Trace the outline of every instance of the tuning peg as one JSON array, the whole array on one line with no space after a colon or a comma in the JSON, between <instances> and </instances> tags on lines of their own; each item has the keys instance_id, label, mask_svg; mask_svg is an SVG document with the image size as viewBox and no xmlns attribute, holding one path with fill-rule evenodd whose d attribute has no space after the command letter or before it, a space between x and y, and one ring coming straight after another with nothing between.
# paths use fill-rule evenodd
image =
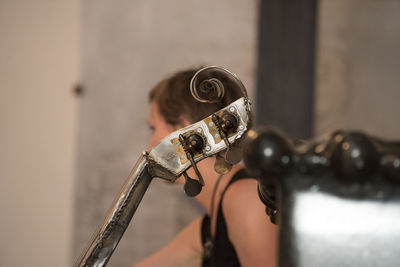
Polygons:
<instances>
[{"instance_id":1,"label":"tuning peg","mask_svg":"<svg viewBox=\"0 0 400 267\"><path fill-rule=\"evenodd\" d=\"M221 137L225 143L227 147L227 151L225 155L225 161L230 164L235 164L239 163L242 159L242 152L240 144L231 144L228 139L228 134L236 132L239 125L239 121L237 117L234 113L230 112L224 112L220 118L215 113L212 117L213 122L214 122Z\"/></svg>"},{"instance_id":2,"label":"tuning peg","mask_svg":"<svg viewBox=\"0 0 400 267\"><path fill-rule=\"evenodd\" d=\"M201 192L202 188L202 185L196 180L188 176L186 172L183 173L185 180L184 190L187 196L192 197L196 196L197 195Z\"/></svg>"},{"instance_id":3,"label":"tuning peg","mask_svg":"<svg viewBox=\"0 0 400 267\"><path fill-rule=\"evenodd\" d=\"M228 163L222 156L218 155L216 155L216 160L214 166L214 170L218 173L222 175L228 173L232 168L232 164Z\"/></svg>"},{"instance_id":4,"label":"tuning peg","mask_svg":"<svg viewBox=\"0 0 400 267\"><path fill-rule=\"evenodd\" d=\"M242 142L243 138L240 140L238 140L234 143L229 146L225 155L225 161L233 165L239 163L243 158Z\"/></svg>"},{"instance_id":5,"label":"tuning peg","mask_svg":"<svg viewBox=\"0 0 400 267\"><path fill-rule=\"evenodd\" d=\"M229 112L224 112L220 119L220 121L221 129L226 133L231 132L235 132L237 129L239 124L238 119L233 113Z\"/></svg>"},{"instance_id":6,"label":"tuning peg","mask_svg":"<svg viewBox=\"0 0 400 267\"><path fill-rule=\"evenodd\" d=\"M193 179L188 176L186 172L183 173L185 177L186 182L184 188L185 191L188 196L195 196L201 192L202 186L204 186L204 181L201 175L193 158L193 154L201 151L204 146L204 142L202 138L199 134L194 133L190 135L190 136L186 138L181 134L179 136L179 141L184 149L185 153L193 168L198 178L198 180Z\"/></svg>"},{"instance_id":7,"label":"tuning peg","mask_svg":"<svg viewBox=\"0 0 400 267\"><path fill-rule=\"evenodd\" d=\"M193 154L201 152L204 146L204 141L200 134L194 133L183 139L185 143L185 146L188 151Z\"/></svg>"}]
</instances>

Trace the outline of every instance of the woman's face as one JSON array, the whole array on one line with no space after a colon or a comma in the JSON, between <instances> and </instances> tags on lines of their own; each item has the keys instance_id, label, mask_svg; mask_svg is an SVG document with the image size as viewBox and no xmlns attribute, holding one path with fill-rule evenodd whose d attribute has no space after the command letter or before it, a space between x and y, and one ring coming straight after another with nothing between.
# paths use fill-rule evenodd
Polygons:
<instances>
[{"instance_id":1,"label":"woman's face","mask_svg":"<svg viewBox=\"0 0 400 267\"><path fill-rule=\"evenodd\" d=\"M148 148L149 150L155 146L163 139L168 135L173 132L181 128L190 124L188 120L183 117L181 120L181 124L174 126L167 123L159 112L157 104L153 101L150 105L149 117L147 122L152 132L152 135L149 141ZM178 179L177 182L182 184L184 183L184 179Z\"/></svg>"},{"instance_id":2,"label":"woman's face","mask_svg":"<svg viewBox=\"0 0 400 267\"><path fill-rule=\"evenodd\" d=\"M157 104L153 101L150 106L150 111L148 121L147 121L149 126L152 131L152 135L149 141L148 149L149 148L151 148L158 144L161 140L171 133L178 129L176 126L173 126L167 123L164 119L159 112Z\"/></svg>"}]
</instances>

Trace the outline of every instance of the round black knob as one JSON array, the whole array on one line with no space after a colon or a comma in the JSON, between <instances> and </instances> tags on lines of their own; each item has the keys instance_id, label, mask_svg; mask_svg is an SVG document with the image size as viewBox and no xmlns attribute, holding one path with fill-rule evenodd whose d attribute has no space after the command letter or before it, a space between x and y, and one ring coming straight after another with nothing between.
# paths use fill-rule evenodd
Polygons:
<instances>
[{"instance_id":1,"label":"round black knob","mask_svg":"<svg viewBox=\"0 0 400 267\"><path fill-rule=\"evenodd\" d=\"M204 146L204 141L200 134L194 133L190 135L189 136L186 140L186 145L189 151L193 153L194 154L199 152L202 151L202 150Z\"/></svg>"},{"instance_id":2,"label":"round black knob","mask_svg":"<svg viewBox=\"0 0 400 267\"><path fill-rule=\"evenodd\" d=\"M248 131L246 143L244 147L244 162L248 170L254 175L259 178L267 178L271 175L280 175L286 171L292 160L293 149L292 145L285 136L276 130L268 128L256 131L252 130Z\"/></svg>"},{"instance_id":3,"label":"round black knob","mask_svg":"<svg viewBox=\"0 0 400 267\"><path fill-rule=\"evenodd\" d=\"M297 157L295 161L297 168L300 173L311 174L321 174L328 170L329 165L329 161L326 156L324 152L325 148L326 147L324 143L315 143L313 144L309 144L307 149Z\"/></svg>"},{"instance_id":4,"label":"round black knob","mask_svg":"<svg viewBox=\"0 0 400 267\"><path fill-rule=\"evenodd\" d=\"M335 173L341 178L347 180L347 179L354 180L366 180L376 172L378 165L378 160L379 156L376 148L371 139L365 134L358 132L349 132L351 133L344 134L332 149L331 165Z\"/></svg>"},{"instance_id":5,"label":"round black knob","mask_svg":"<svg viewBox=\"0 0 400 267\"><path fill-rule=\"evenodd\" d=\"M399 183L400 181L400 155L390 154L388 154L381 158L381 159L380 163L382 172L384 176L393 182Z\"/></svg>"},{"instance_id":6,"label":"round black knob","mask_svg":"<svg viewBox=\"0 0 400 267\"><path fill-rule=\"evenodd\" d=\"M221 117L221 127L224 132L235 132L238 127L238 126L239 123L237 118L234 114L230 113L224 113Z\"/></svg>"}]
</instances>

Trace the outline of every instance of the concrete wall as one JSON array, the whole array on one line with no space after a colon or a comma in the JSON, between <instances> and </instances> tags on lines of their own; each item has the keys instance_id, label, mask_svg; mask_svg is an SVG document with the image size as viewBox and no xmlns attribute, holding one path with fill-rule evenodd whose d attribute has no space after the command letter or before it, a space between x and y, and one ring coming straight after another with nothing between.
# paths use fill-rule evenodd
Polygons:
<instances>
[{"instance_id":1,"label":"concrete wall","mask_svg":"<svg viewBox=\"0 0 400 267\"><path fill-rule=\"evenodd\" d=\"M340 128L364 130L372 134L390 138L400 139L400 77L399 73L400 67L400 19L398 15L400 11L400 1L390 0L381 1L373 0L338 0L334 1L320 0L317 61L315 131L317 135Z\"/></svg>"},{"instance_id":2,"label":"concrete wall","mask_svg":"<svg viewBox=\"0 0 400 267\"><path fill-rule=\"evenodd\" d=\"M27 1L1 0L0 5L0 179L0 267L45 266L57 266L64 267L71 266L71 256L74 177L76 100L72 90L79 77L79 32L80 8L78 0L66 1Z\"/></svg>"},{"instance_id":3,"label":"concrete wall","mask_svg":"<svg viewBox=\"0 0 400 267\"><path fill-rule=\"evenodd\" d=\"M74 254L78 255L96 227L103 219L105 213L139 155L146 147L150 132L146 124L148 109L148 93L150 88L167 75L183 68L210 64L224 66L237 73L251 91L254 85L257 11L256 1L225 0L221 1L190 1L180 0L166 1L144 0L130 1L88 0L83 2L82 81L85 90L80 103L78 177L76 185L77 191ZM153 181L132 222L111 260L109 266L129 266L165 245L183 226L202 213L201 209L184 195L182 188L168 185L158 181Z\"/></svg>"}]
</instances>

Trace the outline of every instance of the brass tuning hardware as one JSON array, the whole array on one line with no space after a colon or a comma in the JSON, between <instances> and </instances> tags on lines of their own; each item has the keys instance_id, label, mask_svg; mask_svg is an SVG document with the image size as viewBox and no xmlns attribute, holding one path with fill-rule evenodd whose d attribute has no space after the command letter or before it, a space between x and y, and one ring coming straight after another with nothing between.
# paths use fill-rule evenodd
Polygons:
<instances>
[{"instance_id":1,"label":"brass tuning hardware","mask_svg":"<svg viewBox=\"0 0 400 267\"><path fill-rule=\"evenodd\" d=\"M241 161L241 150L237 146L233 146L228 140L228 136L235 133L239 127L239 121L237 117L238 116L233 113L235 110L232 106L229 110L229 112L225 111L220 117L214 114L212 116L212 120L216 127L222 139L225 143L227 147L227 151L225 157L226 164L235 164ZM221 161L217 159L215 167L215 170L221 170L226 168L228 166L224 166ZM219 164L220 166L216 166Z\"/></svg>"},{"instance_id":2,"label":"brass tuning hardware","mask_svg":"<svg viewBox=\"0 0 400 267\"><path fill-rule=\"evenodd\" d=\"M233 113L229 112L225 112L221 117L221 127L224 132L228 133L232 133L236 132L239 123L237 117Z\"/></svg>"},{"instance_id":3,"label":"brass tuning hardware","mask_svg":"<svg viewBox=\"0 0 400 267\"><path fill-rule=\"evenodd\" d=\"M212 120L216 127L219 133L219 134L225 143L227 147L228 149L230 145L230 143L227 137L225 132L222 128L221 122L219 117L215 114L212 114Z\"/></svg>"},{"instance_id":4,"label":"brass tuning hardware","mask_svg":"<svg viewBox=\"0 0 400 267\"><path fill-rule=\"evenodd\" d=\"M239 140L237 141L229 147L225 156L225 160L230 164L235 164L239 163L242 159L242 140Z\"/></svg>"},{"instance_id":5,"label":"brass tuning hardware","mask_svg":"<svg viewBox=\"0 0 400 267\"><path fill-rule=\"evenodd\" d=\"M230 164L221 156L217 154L216 156L216 160L214 166L214 170L219 174L225 174L229 172L232 168L232 164Z\"/></svg>"},{"instance_id":6,"label":"brass tuning hardware","mask_svg":"<svg viewBox=\"0 0 400 267\"><path fill-rule=\"evenodd\" d=\"M225 112L219 117L218 115L214 114L212 116L212 120L216 127L220 135L224 141L228 149L231 145L228 139L228 135L236 132L237 129L239 124L238 120L236 116L236 115L231 112Z\"/></svg>"},{"instance_id":7,"label":"brass tuning hardware","mask_svg":"<svg viewBox=\"0 0 400 267\"><path fill-rule=\"evenodd\" d=\"M186 172L183 173L185 180L185 184L184 189L186 194L191 197L195 196L201 192L202 186L204 186L204 181L201 175L193 158L195 154L202 152L205 145L205 142L202 136L198 133L193 133L186 137L180 133L179 140L185 153L193 168L198 178L198 181L188 176Z\"/></svg>"}]
</instances>

